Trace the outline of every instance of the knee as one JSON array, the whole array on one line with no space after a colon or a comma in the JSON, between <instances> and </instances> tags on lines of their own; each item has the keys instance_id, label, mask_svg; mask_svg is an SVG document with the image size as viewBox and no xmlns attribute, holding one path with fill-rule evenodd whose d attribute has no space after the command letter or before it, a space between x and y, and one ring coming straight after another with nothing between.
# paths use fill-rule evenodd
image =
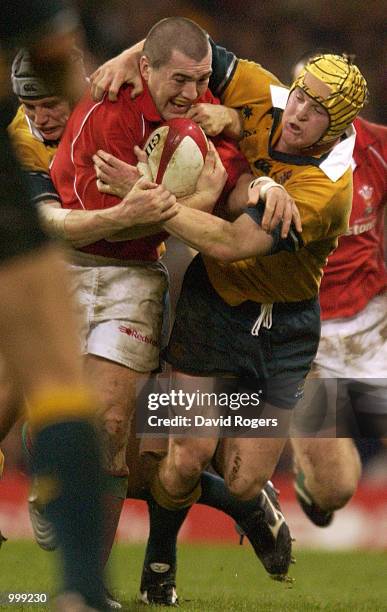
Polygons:
<instances>
[{"instance_id":1,"label":"knee","mask_svg":"<svg viewBox=\"0 0 387 612\"><path fill-rule=\"evenodd\" d=\"M211 459L211 450L205 445L198 445L194 447L191 445L185 445L184 443L175 446L173 456L175 468L182 479L188 481L197 480L203 471L207 466Z\"/></svg>"},{"instance_id":2,"label":"knee","mask_svg":"<svg viewBox=\"0 0 387 612\"><path fill-rule=\"evenodd\" d=\"M326 510L333 511L337 510L345 506L350 500L356 491L357 485L357 480L348 478L349 479L336 481L329 486L319 491L318 498L316 500L320 506Z\"/></svg>"},{"instance_id":3,"label":"knee","mask_svg":"<svg viewBox=\"0 0 387 612\"><path fill-rule=\"evenodd\" d=\"M235 497L242 501L250 500L260 493L267 481L266 476L258 474L240 474L236 476L231 472L226 475L225 482L231 494Z\"/></svg>"},{"instance_id":4,"label":"knee","mask_svg":"<svg viewBox=\"0 0 387 612\"><path fill-rule=\"evenodd\" d=\"M336 460L329 471L325 469L321 469L321 464L316 470L313 476L312 481L316 490L316 497L311 490L313 499L324 509L332 511L337 510L343 507L350 501L356 490L360 478L361 472L360 460L357 455L348 456L348 461Z\"/></svg>"},{"instance_id":5,"label":"knee","mask_svg":"<svg viewBox=\"0 0 387 612\"><path fill-rule=\"evenodd\" d=\"M112 401L105 403L105 408L99 419L103 434L109 438L116 438L127 437L128 433L129 420L125 404L118 402Z\"/></svg>"}]
</instances>

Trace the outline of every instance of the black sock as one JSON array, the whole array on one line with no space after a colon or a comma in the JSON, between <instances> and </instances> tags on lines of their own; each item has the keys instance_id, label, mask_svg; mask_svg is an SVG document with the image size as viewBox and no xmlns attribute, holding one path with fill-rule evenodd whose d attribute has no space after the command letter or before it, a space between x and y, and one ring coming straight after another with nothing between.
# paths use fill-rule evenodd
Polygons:
<instances>
[{"instance_id":1,"label":"black sock","mask_svg":"<svg viewBox=\"0 0 387 612\"><path fill-rule=\"evenodd\" d=\"M166 563L172 566L176 566L176 552L177 536L180 528L189 510L190 507L175 511L168 510L162 507L154 500L150 493L147 501L148 505L150 527L145 556L145 564L149 565L154 562L161 563Z\"/></svg>"},{"instance_id":2,"label":"black sock","mask_svg":"<svg viewBox=\"0 0 387 612\"><path fill-rule=\"evenodd\" d=\"M57 494L46 505L47 516L54 526L58 538L63 561L64 591L78 592L83 596L89 605L102 608L104 601L101 557L102 537L101 486L100 457L94 429L87 422L78 421L58 423L48 426L36 434L33 457L33 469L38 478L38 499L40 491L42 502L46 491L52 482Z\"/></svg>"},{"instance_id":3,"label":"black sock","mask_svg":"<svg viewBox=\"0 0 387 612\"><path fill-rule=\"evenodd\" d=\"M232 495L227 488L223 479L218 476L208 472L204 472L201 477L201 483L202 493L198 503L207 505L222 511L233 518L236 522L243 521L249 515L257 509L259 505L260 494L252 499L247 501L243 501L239 500Z\"/></svg>"}]
</instances>

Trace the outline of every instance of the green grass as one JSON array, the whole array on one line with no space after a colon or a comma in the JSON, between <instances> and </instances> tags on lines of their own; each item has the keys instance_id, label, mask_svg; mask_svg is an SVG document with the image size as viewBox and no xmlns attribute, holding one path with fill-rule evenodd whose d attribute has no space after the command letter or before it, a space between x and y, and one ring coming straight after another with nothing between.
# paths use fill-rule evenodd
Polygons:
<instances>
[{"instance_id":1,"label":"green grass","mask_svg":"<svg viewBox=\"0 0 387 612\"><path fill-rule=\"evenodd\" d=\"M316 552L296 551L297 562L290 572L296 581L293 586L271 581L257 562L251 549L247 546L186 546L180 546L178 585L182 611L197 612L280 612L326 610L338 612L387 611L387 553L377 552ZM0 592L9 591L27 592L55 591L55 555L43 552L31 542L7 542L0 552ZM144 546L120 545L115 548L110 570L112 589L128 611L146 611L147 607L135 603L142 562ZM47 606L9 606L1 609L47 611Z\"/></svg>"}]
</instances>

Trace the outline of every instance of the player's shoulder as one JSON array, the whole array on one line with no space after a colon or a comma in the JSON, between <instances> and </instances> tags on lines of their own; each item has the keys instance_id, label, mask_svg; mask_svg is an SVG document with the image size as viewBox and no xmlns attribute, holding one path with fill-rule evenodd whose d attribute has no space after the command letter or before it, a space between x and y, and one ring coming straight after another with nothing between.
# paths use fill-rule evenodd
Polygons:
<instances>
[{"instance_id":1,"label":"player's shoulder","mask_svg":"<svg viewBox=\"0 0 387 612\"><path fill-rule=\"evenodd\" d=\"M336 209L338 202L351 202L352 190L352 171L350 167L343 171L340 177L333 181L328 175L317 166L310 165L299 168L290 176L288 181L285 183L285 187L296 201L313 201L313 206L319 209L328 209L333 205Z\"/></svg>"},{"instance_id":2,"label":"player's shoulder","mask_svg":"<svg viewBox=\"0 0 387 612\"><path fill-rule=\"evenodd\" d=\"M103 128L104 132L119 130L122 128L122 123L126 124L131 121L131 117L135 112L135 104L130 95L128 88L122 87L118 95L117 100L113 102L109 100L107 93L105 93L102 99L97 101L92 98L90 91L86 91L84 95L74 108L66 127L64 140L71 139L82 133L85 137L93 139L93 134L98 133Z\"/></svg>"},{"instance_id":3,"label":"player's shoulder","mask_svg":"<svg viewBox=\"0 0 387 612\"><path fill-rule=\"evenodd\" d=\"M373 144L380 144L385 153L387 146L387 127L383 125L370 122L362 118L358 117L354 123L357 135L356 146L364 148Z\"/></svg>"},{"instance_id":4,"label":"player's shoulder","mask_svg":"<svg viewBox=\"0 0 387 612\"><path fill-rule=\"evenodd\" d=\"M30 131L27 121L25 113L22 104L18 109L16 113L8 127L8 132L11 138L13 138L19 135L24 133L28 134Z\"/></svg>"},{"instance_id":5,"label":"player's shoulder","mask_svg":"<svg viewBox=\"0 0 387 612\"><path fill-rule=\"evenodd\" d=\"M22 164L30 167L41 166L41 160L48 155L47 151L53 147L46 147L38 131L28 121L22 106L20 106L14 118L8 127L8 132L17 156Z\"/></svg>"},{"instance_id":6,"label":"player's shoulder","mask_svg":"<svg viewBox=\"0 0 387 612\"><path fill-rule=\"evenodd\" d=\"M238 59L238 60L234 75L230 82L245 81L251 88L257 79L261 86L265 86L268 88L271 86L285 87L276 76L258 63L247 59Z\"/></svg>"}]
</instances>

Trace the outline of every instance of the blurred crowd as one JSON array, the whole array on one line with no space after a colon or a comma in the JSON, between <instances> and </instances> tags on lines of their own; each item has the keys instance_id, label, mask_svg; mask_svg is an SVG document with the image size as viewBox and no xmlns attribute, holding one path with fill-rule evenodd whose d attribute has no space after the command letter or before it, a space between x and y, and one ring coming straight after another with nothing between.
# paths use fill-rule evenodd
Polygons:
<instances>
[{"instance_id":1,"label":"blurred crowd","mask_svg":"<svg viewBox=\"0 0 387 612\"><path fill-rule=\"evenodd\" d=\"M350 0L260 0L221 0L160 0L151 3L140 0L107 0L102 4L87 0L77 0L88 35L88 45L97 63L104 60L144 37L151 25L160 19L168 16L179 15L193 19L209 32L215 41L231 49L240 57L255 60L280 77L284 83L288 83L291 67L299 57L318 48L322 48L355 55L357 63L366 77L371 95L370 103L363 113L364 117L377 122L384 122L383 106L386 80L382 78L387 46L385 23L385 3L381 0L362 2Z\"/></svg>"}]
</instances>

